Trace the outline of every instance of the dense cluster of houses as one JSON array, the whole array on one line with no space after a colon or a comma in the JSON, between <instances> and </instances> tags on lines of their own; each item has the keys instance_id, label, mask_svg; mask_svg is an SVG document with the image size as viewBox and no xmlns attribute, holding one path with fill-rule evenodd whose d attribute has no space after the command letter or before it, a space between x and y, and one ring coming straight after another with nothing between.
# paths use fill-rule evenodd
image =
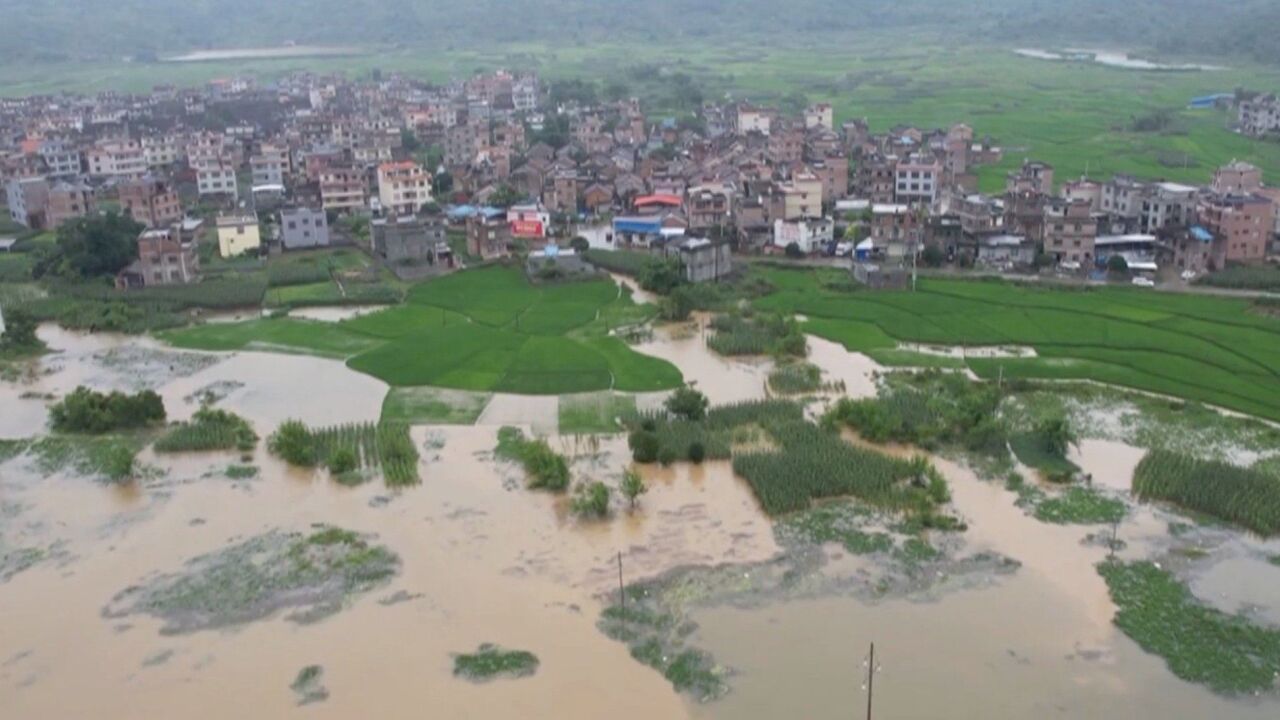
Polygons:
<instances>
[{"instance_id":1,"label":"dense cluster of houses","mask_svg":"<svg viewBox=\"0 0 1280 720\"><path fill-rule=\"evenodd\" d=\"M569 238L581 236L592 246L635 249L682 259L691 280L714 280L730 272L730 253L840 254L868 264L899 266L933 246L949 261L1004 267L1046 265L1087 273L1119 253L1134 271L1152 271L1162 264L1193 272L1263 259L1275 249L1280 193L1263 185L1259 169L1239 161L1223 166L1204 188L1118 175L1104 182L1083 178L1055 184L1054 167L1029 159L1009 175L1003 194L978 193L977 167L1002 162L1003 149L964 124L938 129L900 126L875 134L862 119L836 124L831 104L814 104L794 114L745 102L706 103L693 117L658 119L646 116L639 100L557 103L535 75L497 71L437 86L395 75L359 81L299 72L268 84L240 77L189 89L158 87L149 93L0 99L0 170L11 220L28 227L50 229L105 208L118 208L144 225L137 262L122 275L121 286L185 283L199 279L198 244L210 241L222 255L313 248L347 240L338 217L369 217L369 250L390 265L450 267L454 261L446 233L450 226L465 231L468 255L488 259L518 252L567 261ZM1273 96L1256 95L1238 102L1241 131L1264 135L1280 126L1280 106Z\"/></svg>"}]
</instances>

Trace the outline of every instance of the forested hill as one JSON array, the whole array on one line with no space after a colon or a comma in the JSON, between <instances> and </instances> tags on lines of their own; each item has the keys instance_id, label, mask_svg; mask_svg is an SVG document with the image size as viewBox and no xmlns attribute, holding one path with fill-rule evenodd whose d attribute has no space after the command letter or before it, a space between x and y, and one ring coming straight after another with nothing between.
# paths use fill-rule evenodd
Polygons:
<instances>
[{"instance_id":1,"label":"forested hill","mask_svg":"<svg viewBox=\"0 0 1280 720\"><path fill-rule=\"evenodd\" d=\"M756 40L814 47L871 32L914 31L935 33L946 40L1000 44L1057 43L1075 46L1098 44L1176 54L1249 59L1280 65L1280 3L1275 0L1059 0L985 0L981 3L959 3L943 0L528 0L0 0L0 60L67 60L144 56L207 48L275 46L288 42L376 46L397 45L435 49L514 42L592 43L606 40L652 43Z\"/></svg>"}]
</instances>

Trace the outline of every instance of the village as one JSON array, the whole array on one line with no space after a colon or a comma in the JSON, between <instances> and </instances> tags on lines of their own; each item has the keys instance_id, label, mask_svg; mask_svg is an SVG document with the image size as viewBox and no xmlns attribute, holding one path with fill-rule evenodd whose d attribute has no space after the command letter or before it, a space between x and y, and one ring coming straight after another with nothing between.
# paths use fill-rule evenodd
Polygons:
<instances>
[{"instance_id":1,"label":"village","mask_svg":"<svg viewBox=\"0 0 1280 720\"><path fill-rule=\"evenodd\" d=\"M1268 151L1183 156L1174 181L1145 173L1081 175L998 136L999 116L949 117L943 127L881 124L827 95L756 100L691 92L677 110L652 94L512 69L432 83L399 73L241 75L147 92L0 98L0 583L1 705L20 717L419 717L708 718L846 717L875 696L880 717L1130 717L1274 719L1280 687L1280 196ZM1280 134L1280 100L1240 89L1187 100L1214 133L1262 146Z\"/></svg>"},{"instance_id":2,"label":"village","mask_svg":"<svg viewBox=\"0 0 1280 720\"><path fill-rule=\"evenodd\" d=\"M902 287L908 270L945 267L1177 286L1230 265L1260 263L1280 252L1280 189L1266 186L1259 168L1238 159L1222 165L1200 187L1120 174L1107 179L1056 177L1052 165L1029 158L1007 176L1004 193L979 193L977 171L1005 157L998 141L963 123L939 129L899 126L875 133L863 119L836 123L831 104L814 103L795 116L744 101L705 104L692 117L649 117L637 98L608 102L551 101L548 84L533 74L499 71L435 86L397 75L360 81L298 73L270 83L236 76L197 88L156 87L151 93L0 99L0 167L9 218L19 231L52 231L77 218L116 210L141 224L138 258L116 276L119 289L200 282L202 260L355 244L404 279L428 277L466 265L515 255L544 257L548 246L561 266L586 249L633 250L681 258L692 281L715 280L732 272L731 255L817 259L854 268L854 276L879 286ZM1214 100L1234 105L1239 132L1263 137L1280 129L1280 104L1273 95L1243 94Z\"/></svg>"}]
</instances>

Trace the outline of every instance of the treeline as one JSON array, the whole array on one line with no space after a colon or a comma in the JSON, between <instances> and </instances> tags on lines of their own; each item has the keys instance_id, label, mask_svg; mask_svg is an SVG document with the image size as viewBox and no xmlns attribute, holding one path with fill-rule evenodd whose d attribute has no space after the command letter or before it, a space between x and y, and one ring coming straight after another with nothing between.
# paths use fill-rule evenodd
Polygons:
<instances>
[{"instance_id":1,"label":"treeline","mask_svg":"<svg viewBox=\"0 0 1280 720\"><path fill-rule=\"evenodd\" d=\"M586 45L593 42L658 44L768 41L772 46L848 39L895 30L936 34L939 39L997 44L1068 43L1077 48L1092 43L1177 54L1234 55L1266 62L1280 61L1280 43L1274 29L1280 25L1280 8L1271 0L1241 0L1232 4L1206 0L1081 0L1067 8L1041 0L995 0L981 4L939 3L934 0L795 0L786 4L759 0L663 0L640 4L611 0L477 0L467 3L439 3L422 0L388 3L369 0L301 0L286 4L236 0L178 3L167 0L138 0L132 3L28 3L0 0L7 32L0 34L0 57L47 61L131 57L147 61L168 53L203 48L279 46L279 27L290 27L290 38L299 44L384 45L402 44L450 51L482 44L501 46L512 42ZM299 17L318 21L297 23Z\"/></svg>"}]
</instances>

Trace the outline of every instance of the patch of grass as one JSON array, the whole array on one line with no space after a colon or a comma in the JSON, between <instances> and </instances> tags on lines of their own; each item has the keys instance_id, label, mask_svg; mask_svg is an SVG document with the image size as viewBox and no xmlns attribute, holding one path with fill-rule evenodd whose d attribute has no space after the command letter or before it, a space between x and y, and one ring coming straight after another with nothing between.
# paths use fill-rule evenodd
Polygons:
<instances>
[{"instance_id":1,"label":"patch of grass","mask_svg":"<svg viewBox=\"0 0 1280 720\"><path fill-rule=\"evenodd\" d=\"M322 684L323 668L318 665L309 665L301 669L289 687L298 697L298 705L305 705L326 700L329 696L329 692Z\"/></svg>"},{"instance_id":2,"label":"patch of grass","mask_svg":"<svg viewBox=\"0 0 1280 720\"><path fill-rule=\"evenodd\" d=\"M799 362L780 365L769 373L768 380L768 386L775 393L786 395L797 395L816 392L822 388L821 369L811 363Z\"/></svg>"},{"instance_id":3,"label":"patch of grass","mask_svg":"<svg viewBox=\"0 0 1280 720\"><path fill-rule=\"evenodd\" d=\"M717 353L728 356L773 354L771 355L803 357L807 352L807 346L799 325L795 320L772 314L760 314L749 316L727 314L715 316L711 324L716 333L707 339L707 345Z\"/></svg>"},{"instance_id":4,"label":"patch of grass","mask_svg":"<svg viewBox=\"0 0 1280 720\"><path fill-rule=\"evenodd\" d=\"M83 475L115 483L131 480L135 470L135 456L147 442L144 435L116 435L94 436L70 435L53 435L40 438L30 443L27 450L36 458L36 467L45 474L68 470Z\"/></svg>"},{"instance_id":5,"label":"patch of grass","mask_svg":"<svg viewBox=\"0 0 1280 720\"><path fill-rule=\"evenodd\" d=\"M398 422L410 425L430 424L453 425L470 425L475 423L493 396L488 393L477 393L430 387L391 387L384 399L381 414L381 422Z\"/></svg>"},{"instance_id":6,"label":"patch of grass","mask_svg":"<svg viewBox=\"0 0 1280 720\"><path fill-rule=\"evenodd\" d=\"M1071 487L1059 495L1042 500L1035 505L1034 516L1041 521L1058 524L1111 524L1119 521L1127 514L1123 501L1103 495L1091 488Z\"/></svg>"},{"instance_id":7,"label":"patch of grass","mask_svg":"<svg viewBox=\"0 0 1280 720\"><path fill-rule=\"evenodd\" d=\"M560 434L590 434L594 433L609 434L623 431L622 419L634 415L636 411L635 396L610 393L595 393L561 396L558 410Z\"/></svg>"},{"instance_id":8,"label":"patch of grass","mask_svg":"<svg viewBox=\"0 0 1280 720\"><path fill-rule=\"evenodd\" d=\"M1280 630L1254 624L1246 618L1227 614L1203 604L1173 575L1149 562L1126 563L1113 561L1097 566L1118 608L1114 621L1121 630L1146 650L1163 658L1173 673L1182 679L1204 685L1219 693L1234 695L1274 690L1276 677L1280 672Z\"/></svg>"},{"instance_id":9,"label":"patch of grass","mask_svg":"<svg viewBox=\"0 0 1280 720\"><path fill-rule=\"evenodd\" d=\"M231 479L249 479L257 477L259 473L259 468L254 465L230 465L224 470L224 474Z\"/></svg>"},{"instance_id":10,"label":"patch of grass","mask_svg":"<svg viewBox=\"0 0 1280 720\"><path fill-rule=\"evenodd\" d=\"M495 645L485 643L481 645L475 653L459 654L454 655L454 675L476 682L485 682L499 678L521 678L533 675L541 662L532 652L517 650L505 650Z\"/></svg>"},{"instance_id":11,"label":"patch of grass","mask_svg":"<svg viewBox=\"0 0 1280 720\"><path fill-rule=\"evenodd\" d=\"M205 406L195 413L191 421L172 425L154 445L156 452L169 452L226 450L237 449L243 451L251 450L257 445L258 437L247 420L233 413Z\"/></svg>"},{"instance_id":12,"label":"patch of grass","mask_svg":"<svg viewBox=\"0 0 1280 720\"><path fill-rule=\"evenodd\" d=\"M864 528L870 512L866 507L850 502L820 504L810 509L784 517L775 524L775 533L788 540L798 540L813 544L832 542L839 543L850 553L858 555L890 551L894 545L893 538L885 532L866 532Z\"/></svg>"},{"instance_id":13,"label":"patch of grass","mask_svg":"<svg viewBox=\"0 0 1280 720\"><path fill-rule=\"evenodd\" d=\"M1047 478L1056 479L1062 478L1069 479L1079 472L1079 467L1052 449L1046 437L1034 430L1025 432L1014 433L1009 438L1009 445L1020 462L1029 467L1041 471Z\"/></svg>"},{"instance_id":14,"label":"patch of grass","mask_svg":"<svg viewBox=\"0 0 1280 720\"><path fill-rule=\"evenodd\" d=\"M313 622L338 612L348 598L384 585L399 571L400 559L384 546L372 544L369 538L340 529L326 528L308 534L273 531L192 559L179 571L159 575L117 594L103 613L108 617L120 617L136 613L150 614L164 621L163 634L179 634L238 625L266 618L281 610L293 611L287 618L296 622Z\"/></svg>"},{"instance_id":15,"label":"patch of grass","mask_svg":"<svg viewBox=\"0 0 1280 720\"><path fill-rule=\"evenodd\" d=\"M543 489L558 493L567 490L570 482L570 473L568 463L564 456L554 452L543 438L527 439L519 429L511 427L502 427L498 433L498 444L494 451L497 457L517 462L521 464L529 478L528 488L533 489Z\"/></svg>"},{"instance_id":16,"label":"patch of grass","mask_svg":"<svg viewBox=\"0 0 1280 720\"><path fill-rule=\"evenodd\" d=\"M1134 471L1133 490L1141 498L1168 501L1188 510L1240 525L1263 535L1280 534L1280 478L1253 468L1243 468L1223 462L1197 459L1181 453L1165 450L1152 450L1140 462Z\"/></svg>"}]
</instances>

